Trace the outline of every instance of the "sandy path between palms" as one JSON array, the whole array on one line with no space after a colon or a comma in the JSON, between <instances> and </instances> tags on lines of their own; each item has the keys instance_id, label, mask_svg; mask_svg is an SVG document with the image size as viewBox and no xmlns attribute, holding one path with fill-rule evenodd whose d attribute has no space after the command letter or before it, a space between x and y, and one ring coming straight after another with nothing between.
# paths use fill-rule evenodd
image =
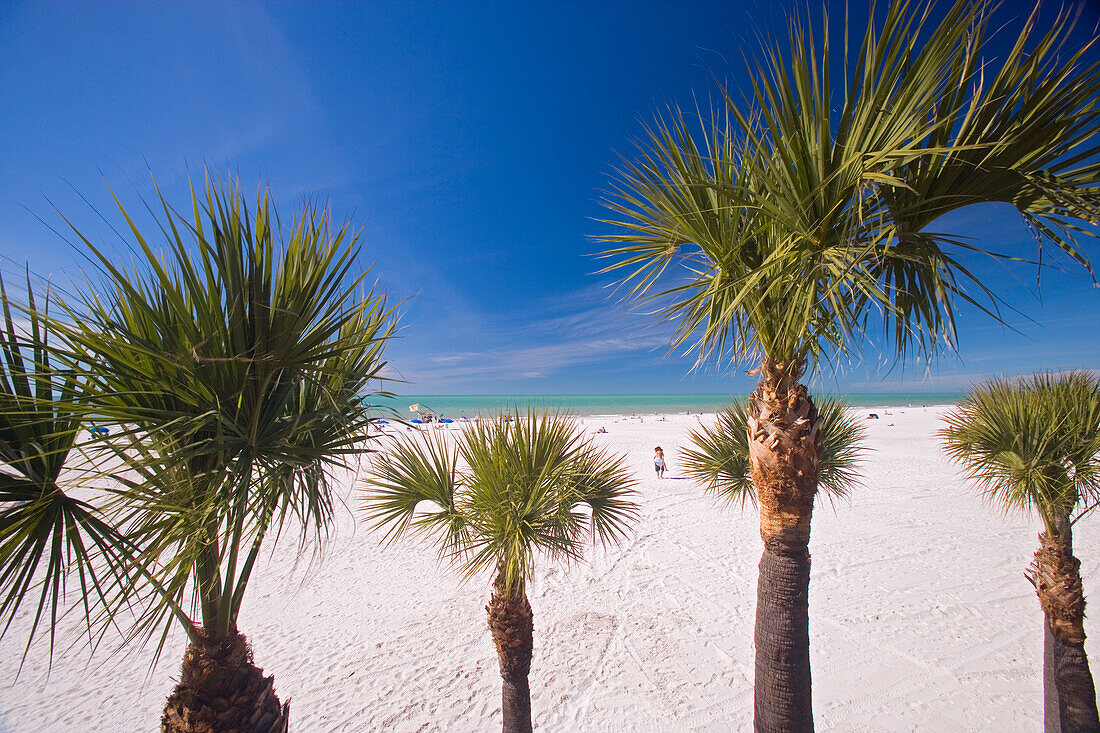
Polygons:
<instances>
[{"instance_id":1,"label":"sandy path between palms","mask_svg":"<svg viewBox=\"0 0 1100 733\"><path fill-rule=\"evenodd\" d=\"M983 502L939 452L935 434L943 408L906 408L869 423L865 484L846 502L818 505L813 522L810 608L815 720L820 731L1033 731L1041 729L1041 611L1023 572L1037 544L1034 518L1001 515ZM603 425L609 432L594 439L628 458L639 479L641 517L633 537L619 548L590 550L584 563L568 568L542 564L529 590L536 626L531 686L536 727L549 731L734 731L751 729L755 587L760 546L755 512L723 508L682 475L678 452L699 417L586 418L588 433ZM500 687L494 650L484 621L489 579L462 582L423 541L380 547L378 535L357 524L358 490L351 476L344 485L348 504L319 565L296 559L295 544L284 540L253 579L240 625L282 699L291 698L293 731L483 731L498 728ZM47 666L46 644L37 642L16 680L28 619L22 617L0 644L0 731L154 731L184 648L180 636L170 641L163 660L150 674L150 649L91 656L79 641ZM1100 540L1093 519L1081 522L1074 537L1089 599L1100 598ZM655 479L650 456L660 443L672 465L667 480ZM1085 646L1095 666L1100 650L1092 637ZM1085 631L1100 637L1100 629L1088 618Z\"/></svg>"}]
</instances>

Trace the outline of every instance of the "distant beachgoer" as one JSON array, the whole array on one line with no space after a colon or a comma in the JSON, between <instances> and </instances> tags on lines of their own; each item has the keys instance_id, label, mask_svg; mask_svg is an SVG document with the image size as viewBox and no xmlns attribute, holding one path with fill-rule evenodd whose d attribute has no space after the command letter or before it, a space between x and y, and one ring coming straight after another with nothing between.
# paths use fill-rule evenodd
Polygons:
<instances>
[{"instance_id":1,"label":"distant beachgoer","mask_svg":"<svg viewBox=\"0 0 1100 733\"><path fill-rule=\"evenodd\" d=\"M600 434L605 434L608 432L605 427L601 426L596 432Z\"/></svg>"},{"instance_id":2,"label":"distant beachgoer","mask_svg":"<svg viewBox=\"0 0 1100 733\"><path fill-rule=\"evenodd\" d=\"M663 478L667 467L663 449L659 446L655 447L654 460L655 470L658 478Z\"/></svg>"}]
</instances>

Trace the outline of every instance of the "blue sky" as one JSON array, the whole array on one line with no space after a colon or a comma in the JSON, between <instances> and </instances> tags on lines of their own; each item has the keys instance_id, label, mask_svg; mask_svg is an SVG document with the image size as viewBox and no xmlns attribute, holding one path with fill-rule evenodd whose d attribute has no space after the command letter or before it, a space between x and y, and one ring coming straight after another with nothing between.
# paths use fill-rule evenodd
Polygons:
<instances>
[{"instance_id":1,"label":"blue sky","mask_svg":"<svg viewBox=\"0 0 1100 733\"><path fill-rule=\"evenodd\" d=\"M331 3L6 3L0 10L0 265L8 282L25 267L58 283L80 276L80 254L52 229L61 223L55 207L83 231L129 255L97 212L118 225L105 184L110 182L128 207L151 195L150 170L170 200L184 201L187 177L207 166L238 175L247 187L268 182L285 217L309 195L364 229L366 263L386 289L403 302L403 331L387 352L408 393L636 393L745 391L752 382L740 369L692 368L693 359L668 350L669 329L614 299L596 260L591 236L606 232L598 197L615 158L662 105L713 93L712 75L743 84L742 56L756 48L756 33L776 33L787 9L765 2ZM911 363L891 368L889 348L873 337L851 361L814 379L817 388L853 391L953 391L985 376L1100 366L1100 289L1067 258L1049 255L1039 299L1034 267L1008 271L999 264L975 263L989 284L1021 313L1005 312L1015 332L965 310L961 315L959 355L946 354L930 367ZM1010 208L990 207L957 212L942 227L1008 251L1033 252L1030 235ZM1010 26L1027 6L1009 1L997 12ZM1094 4L1083 6L1081 26L1092 30L1100 16ZM1085 244L1099 261L1096 239Z\"/></svg>"}]
</instances>

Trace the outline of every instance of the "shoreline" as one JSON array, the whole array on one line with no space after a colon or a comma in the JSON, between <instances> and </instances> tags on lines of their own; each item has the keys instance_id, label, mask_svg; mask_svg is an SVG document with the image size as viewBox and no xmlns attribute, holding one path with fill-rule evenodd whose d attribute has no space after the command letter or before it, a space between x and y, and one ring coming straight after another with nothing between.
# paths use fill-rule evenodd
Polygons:
<instances>
[{"instance_id":1,"label":"shoreline","mask_svg":"<svg viewBox=\"0 0 1100 733\"><path fill-rule=\"evenodd\" d=\"M718 414L713 410L695 411L642 413L565 413L570 417L578 421L606 420L611 421L632 420L657 422L673 418L684 417L712 419ZM858 405L848 405L845 409L860 416L869 411L878 410L885 414L901 414L908 410L935 410L938 414L957 405L953 402L903 405L876 404ZM487 413L467 417L469 422L484 418L490 418L501 413ZM431 422L417 426L422 429L440 427L441 423ZM448 424L450 429L456 430L465 422L460 419ZM389 415L382 419L390 419L390 425L395 424ZM408 421L403 415L397 419Z\"/></svg>"},{"instance_id":2,"label":"shoreline","mask_svg":"<svg viewBox=\"0 0 1100 733\"><path fill-rule=\"evenodd\" d=\"M510 414L530 408L568 413L575 417L652 416L654 412L667 415L708 413L712 414L735 399L745 399L747 394L700 394L696 395L418 395L400 396L374 402L386 416L407 419L416 416L409 408L415 405L422 411L457 419L463 416L471 418L477 415ZM929 393L921 395L914 393L855 393L848 395L820 394L810 396L817 398L837 396L844 398L853 409L909 409L951 406L965 396L961 393Z\"/></svg>"}]
</instances>

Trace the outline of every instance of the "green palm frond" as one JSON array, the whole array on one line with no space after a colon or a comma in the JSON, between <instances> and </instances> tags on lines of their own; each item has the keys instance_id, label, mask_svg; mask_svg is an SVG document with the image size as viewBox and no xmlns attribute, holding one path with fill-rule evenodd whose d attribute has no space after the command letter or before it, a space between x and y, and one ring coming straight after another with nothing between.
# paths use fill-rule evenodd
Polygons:
<instances>
[{"instance_id":1,"label":"green palm frond","mask_svg":"<svg viewBox=\"0 0 1100 733\"><path fill-rule=\"evenodd\" d=\"M415 440L398 440L390 448L375 457L366 491L363 496L363 504L368 522L374 526L386 529L385 540L391 542L410 532L441 535L441 557L452 558L467 546L467 521L456 501L456 489L460 480L457 471L458 449L441 434L416 435ZM426 501L432 508L422 507Z\"/></svg>"},{"instance_id":2,"label":"green palm frond","mask_svg":"<svg viewBox=\"0 0 1100 733\"><path fill-rule=\"evenodd\" d=\"M161 632L154 654L158 658L173 620L188 628L193 618L214 624L215 609L207 609L205 618L198 596L191 592L196 564L209 560L205 552L213 548L206 542L212 525L218 522L217 494L209 490L209 481L228 480L228 471L194 471L172 459L173 447L163 439L156 440L135 436L105 440L87 455L94 474L113 477L101 502L104 512L125 534L131 545L129 564L132 568L129 584L117 587L107 600L104 611L93 619L93 626L103 631L116 625L116 619L122 612L133 618L126 635L127 641L150 638ZM223 527L216 550L222 554L227 546ZM220 553L212 564L220 568L226 557Z\"/></svg>"},{"instance_id":3,"label":"green palm frond","mask_svg":"<svg viewBox=\"0 0 1100 733\"><path fill-rule=\"evenodd\" d=\"M848 404L841 398L828 396L817 399L817 407L820 420L819 435L819 483L828 498L844 498L854 486L860 485L860 464L867 449L862 445L866 432L864 424L855 418Z\"/></svg>"},{"instance_id":4,"label":"green palm frond","mask_svg":"<svg viewBox=\"0 0 1100 733\"><path fill-rule=\"evenodd\" d=\"M274 524L281 527L287 512L293 514L297 524L321 531L330 524L333 509L332 494L326 484L333 469L347 467L347 458L359 455L369 448L363 444L378 437L368 431L378 417L363 397L372 393L370 384L384 379L383 349L395 331L394 313L384 294L372 289L363 293L345 315L343 324L331 342L331 352L314 372L302 378L288 401L279 425L273 426L273 439L285 434L286 440L271 463L270 475L276 479L270 500L282 509Z\"/></svg>"},{"instance_id":5,"label":"green palm frond","mask_svg":"<svg viewBox=\"0 0 1100 733\"><path fill-rule=\"evenodd\" d=\"M1081 221L1100 219L1100 147L1095 132L1100 113L1100 63L1086 61L1096 41L1074 47L1069 40L1075 22L1065 8L1044 33L1038 29L1039 11L1037 6L1009 52L989 74L980 53L990 26L987 14L971 30L971 51L952 68L952 83L935 111L937 124L924 143L949 150L946 154L915 159L899 167L895 173L909 184L907 188L882 191L904 243L947 212L976 203L1001 202L1015 206L1042 240L1051 242L1091 271L1090 261L1074 240L1082 232Z\"/></svg>"},{"instance_id":6,"label":"green palm frond","mask_svg":"<svg viewBox=\"0 0 1100 733\"><path fill-rule=\"evenodd\" d=\"M1037 7L1010 51L992 70L981 54L991 24L987 9L972 22L968 51L954 61L944 95L932 111L933 125L923 145L944 150L943 154L919 157L900 164L893 173L907 183L904 187L880 187L877 193L896 238L886 243L887 254L876 264L879 276L901 306L886 314L898 340L906 333L925 330L937 331L954 343L953 299L958 298L1000 320L997 297L953 253L976 252L1002 259L1024 261L1019 257L978 249L954 237L928 230L935 220L949 212L974 204L1001 202L1015 206L1037 239L1039 265L1043 259L1043 243L1049 241L1092 272L1088 257L1076 242L1077 235L1089 231L1082 224L1097 221L1100 202L1100 146L1095 137L1100 89L1100 64L1084 62L1092 43L1065 52L1073 24L1067 10L1040 36Z\"/></svg>"},{"instance_id":7,"label":"green palm frond","mask_svg":"<svg viewBox=\"0 0 1100 733\"><path fill-rule=\"evenodd\" d=\"M990 501L1008 510L1037 511L1050 535L1056 535L1058 524L1076 509L1087 511L1096 505L1100 462L1100 382L1082 373L1064 375L1038 375L1015 381L1001 379L985 383L972 390L958 407L947 414L941 436L948 456L963 466L967 476L981 487Z\"/></svg>"},{"instance_id":8,"label":"green palm frond","mask_svg":"<svg viewBox=\"0 0 1100 733\"><path fill-rule=\"evenodd\" d=\"M584 538L590 535L608 544L624 537L636 515L631 481L622 461L592 447L572 419L562 415L529 411L522 415L517 408L515 420L502 416L477 422L466 429L453 446L445 437L429 437L399 442L377 458L364 498L368 518L374 526L386 529L386 539L393 539L411 530L442 535L441 552L470 575L488 571L495 573L507 589L521 588L530 575L536 553L563 560L579 559ZM424 510L420 502L435 504L440 511ZM588 506L589 513L579 511L580 505Z\"/></svg>"},{"instance_id":9,"label":"green palm frond","mask_svg":"<svg viewBox=\"0 0 1100 733\"><path fill-rule=\"evenodd\" d=\"M756 504L756 496L750 473L748 427L748 401L740 400L718 412L715 425L709 428L704 426L690 432L689 437L692 447L681 449L681 460L686 474L703 485L704 489L726 503L743 508L746 503Z\"/></svg>"},{"instance_id":10,"label":"green palm frond","mask_svg":"<svg viewBox=\"0 0 1100 733\"><path fill-rule=\"evenodd\" d=\"M746 503L756 504L756 494L752 483L748 431L749 405L747 401L737 401L718 413L715 425L690 431L691 447L682 449L682 460L686 473L723 502L743 508ZM839 398L825 397L818 401L819 486L825 497L831 500L845 497L853 487L859 484L859 468L865 448L861 446L866 430L852 415L846 403Z\"/></svg>"},{"instance_id":11,"label":"green palm frond","mask_svg":"<svg viewBox=\"0 0 1100 733\"><path fill-rule=\"evenodd\" d=\"M589 507L591 518L591 528L595 538L606 546L618 543L627 537L633 523L637 520L638 510L631 498L634 492L635 480L626 465L623 457L616 457L589 444L577 453L575 464L571 470L571 488L578 501Z\"/></svg>"},{"instance_id":12,"label":"green palm frond","mask_svg":"<svg viewBox=\"0 0 1100 733\"><path fill-rule=\"evenodd\" d=\"M49 628L51 656L56 622L71 604L66 599L66 586L75 579L79 586L83 614L91 618L102 599L125 581L126 570L118 563L132 548L96 507L73 495L72 489L80 484L79 474L63 482L61 477L86 414L78 402L85 385L72 374L57 368L47 323L48 300L41 312L36 306L31 282L27 277L27 304L19 308L10 301L2 279L0 285L3 319L0 340L0 470L0 613L0 637L8 630L18 610L38 597L26 642L28 649L43 622ZM25 317L25 322L18 325L13 310Z\"/></svg>"}]
</instances>

